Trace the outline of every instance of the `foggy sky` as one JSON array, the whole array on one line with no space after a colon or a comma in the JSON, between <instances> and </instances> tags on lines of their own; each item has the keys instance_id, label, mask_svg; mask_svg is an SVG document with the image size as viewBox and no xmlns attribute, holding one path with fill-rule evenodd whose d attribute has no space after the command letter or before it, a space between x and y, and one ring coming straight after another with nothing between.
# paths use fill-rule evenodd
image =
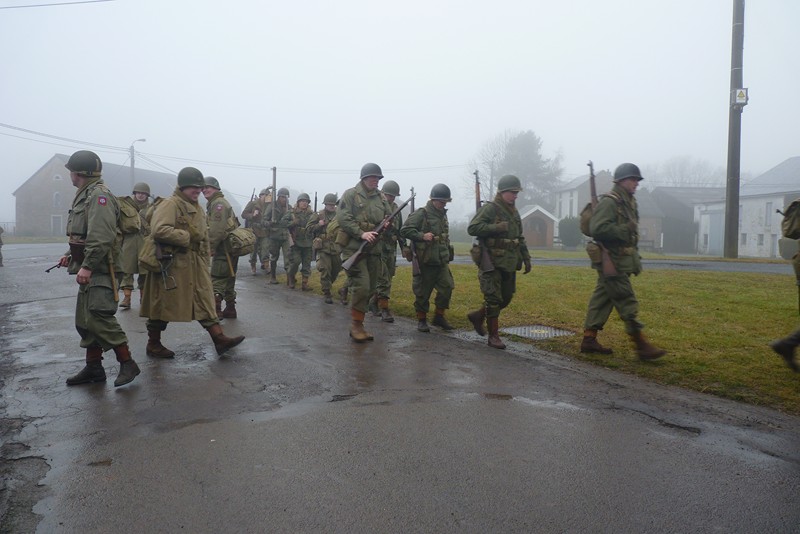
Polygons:
<instances>
[{"instance_id":1,"label":"foggy sky","mask_svg":"<svg viewBox=\"0 0 800 534\"><path fill-rule=\"evenodd\" d=\"M215 177L243 203L253 190L271 183L271 172L205 164L209 161L278 168L278 182L296 191L340 193L357 182L359 167L370 160L382 165L385 176L399 182L403 199L413 184L424 201L434 182L446 182L454 192L450 218L465 216L475 207L464 184L474 170L468 165L486 141L509 129L534 131L543 141L543 156L563 155L564 181L586 172L586 160L592 159L598 169L611 169L624 160L652 166L675 156L689 156L726 166L732 11L732 0L537 0L368 2L351 0L291 2L183 0L117 0L113 2L20 9L0 9L0 122L63 137L123 148L142 137L135 149L174 172L190 164ZM800 108L794 98L800 83L795 54L800 48L800 3L795 0L748 1L745 11L744 85L750 89L750 103L743 112L742 171L757 175L800 152L795 129L800 120ZM6 187L0 198L0 221L14 220L12 193L52 155L89 147L110 163L126 164L127 152L99 149L0 128L0 155ZM0 6L45 3L33 0L9 0ZM137 166L164 171L137 157Z\"/></svg>"}]
</instances>

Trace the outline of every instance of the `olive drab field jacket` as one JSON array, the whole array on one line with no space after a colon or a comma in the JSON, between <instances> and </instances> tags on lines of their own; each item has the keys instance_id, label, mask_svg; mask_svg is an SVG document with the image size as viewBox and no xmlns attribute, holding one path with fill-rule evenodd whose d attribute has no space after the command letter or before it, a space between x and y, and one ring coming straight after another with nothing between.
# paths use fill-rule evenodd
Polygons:
<instances>
[{"instance_id":1,"label":"olive drab field jacket","mask_svg":"<svg viewBox=\"0 0 800 534\"><path fill-rule=\"evenodd\" d=\"M605 195L598 202L591 219L590 227L593 238L605 246L618 272L637 275L642 271L641 262L638 250L638 226L639 218L637 205L635 197L618 185L614 185L612 190L617 198L611 195Z\"/></svg>"},{"instance_id":2,"label":"olive drab field jacket","mask_svg":"<svg viewBox=\"0 0 800 534\"><path fill-rule=\"evenodd\" d=\"M255 236L259 238L266 237L267 235L267 231L263 224L266 219L263 218L269 204L268 202L263 202L259 197L249 202L244 209L242 213L242 218L249 222L248 226L253 230ZM257 209L259 213L257 216L253 214Z\"/></svg>"},{"instance_id":3,"label":"olive drab field jacket","mask_svg":"<svg viewBox=\"0 0 800 534\"><path fill-rule=\"evenodd\" d=\"M143 243L143 239L147 232L147 225L143 216L150 205L147 200L142 203L138 203L134 197L128 196L118 198L121 210L128 208L129 214L135 211L139 223L139 227L135 232L123 233L122 237L121 270L126 273L138 273L138 259L139 251ZM124 217L123 212L120 217Z\"/></svg>"},{"instance_id":4,"label":"olive drab field jacket","mask_svg":"<svg viewBox=\"0 0 800 534\"><path fill-rule=\"evenodd\" d=\"M356 186L348 190L342 195L337 212L337 220L339 227L339 234L336 241L342 246L342 257L347 258L358 249L362 241L361 236L364 232L372 231L387 217L391 215L392 211L382 194L377 190L369 191L364 187L363 182L359 182ZM380 246L365 247L365 253L372 255L379 255L382 251Z\"/></svg>"},{"instance_id":5,"label":"olive drab field jacket","mask_svg":"<svg viewBox=\"0 0 800 534\"><path fill-rule=\"evenodd\" d=\"M267 205L262 224L267 229L267 236L271 239L281 241L288 240L289 236L288 226L285 222L283 218L287 213L292 211L292 206L287 202L286 207L281 207L276 199L274 206L275 214L273 218L273 206L271 203Z\"/></svg>"},{"instance_id":6,"label":"olive drab field jacket","mask_svg":"<svg viewBox=\"0 0 800 534\"><path fill-rule=\"evenodd\" d=\"M209 198L206 206L208 229L209 245L213 255L218 256L225 256L225 241L229 233L239 227L239 222L234 213L230 204L224 197L222 191L218 191Z\"/></svg>"},{"instance_id":7,"label":"olive drab field jacket","mask_svg":"<svg viewBox=\"0 0 800 534\"><path fill-rule=\"evenodd\" d=\"M497 269L508 272L512 272L521 269L523 261L531 259L523 233L523 228L519 213L516 207L508 205L498 193L493 201L485 203L471 220L467 230L469 235L479 238L481 245L487 247L493 266ZM503 230L501 223L506 223L507 229Z\"/></svg>"},{"instance_id":8,"label":"olive drab field jacket","mask_svg":"<svg viewBox=\"0 0 800 534\"><path fill-rule=\"evenodd\" d=\"M402 249L406 245L405 239L400 235L400 231L403 225L403 217L401 212L392 220L392 226L385 231L381 236L383 243L383 253L392 255L396 253L398 243ZM389 203L389 208L392 213L399 207L395 201Z\"/></svg>"},{"instance_id":9,"label":"olive drab field jacket","mask_svg":"<svg viewBox=\"0 0 800 534\"><path fill-rule=\"evenodd\" d=\"M341 249L336 243L336 235L338 231L338 224L332 224L336 219L336 211L329 212L323 209L310 219L306 228L308 234L314 241L318 240L318 246L314 247L320 252L331 254L339 254ZM319 220L324 220L327 224L319 225Z\"/></svg>"},{"instance_id":10,"label":"olive drab field jacket","mask_svg":"<svg viewBox=\"0 0 800 534\"><path fill-rule=\"evenodd\" d=\"M441 265L449 263L452 258L452 249L449 238L449 225L446 213L448 209L438 210L429 199L425 206L411 213L403 226L400 233L402 237L414 242L418 259L420 265ZM434 237L433 241L429 242L423 240L423 235L428 232L432 233Z\"/></svg>"},{"instance_id":11,"label":"olive drab field jacket","mask_svg":"<svg viewBox=\"0 0 800 534\"><path fill-rule=\"evenodd\" d=\"M308 248L312 246L312 235L305 230L310 222L315 222L315 215L312 208L307 206L305 210L301 210L297 205L293 209L289 210L283 215L282 222L282 226L286 227L293 238L294 246Z\"/></svg>"},{"instance_id":12,"label":"olive drab field jacket","mask_svg":"<svg viewBox=\"0 0 800 534\"><path fill-rule=\"evenodd\" d=\"M100 178L89 181L76 192L68 217L66 229L70 244L70 249L67 254L71 254L68 270L69 274L76 274L82 266L94 272L110 273L109 265L113 265L113 269L120 272L120 250L121 234L118 227L119 217L119 206L116 198Z\"/></svg>"}]
</instances>

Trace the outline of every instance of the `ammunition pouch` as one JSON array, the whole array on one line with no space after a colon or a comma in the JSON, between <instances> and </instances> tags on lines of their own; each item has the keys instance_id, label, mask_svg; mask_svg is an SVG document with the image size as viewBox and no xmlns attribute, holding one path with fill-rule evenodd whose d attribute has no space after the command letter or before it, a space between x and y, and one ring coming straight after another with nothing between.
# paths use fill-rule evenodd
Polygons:
<instances>
[{"instance_id":1,"label":"ammunition pouch","mask_svg":"<svg viewBox=\"0 0 800 534\"><path fill-rule=\"evenodd\" d=\"M321 237L317 237L313 239L312 244L312 250L320 251L323 247L323 240Z\"/></svg>"},{"instance_id":2,"label":"ammunition pouch","mask_svg":"<svg viewBox=\"0 0 800 534\"><path fill-rule=\"evenodd\" d=\"M594 242L589 242L586 246L586 251L589 257L592 264L600 264L602 261L602 252L598 244Z\"/></svg>"},{"instance_id":3,"label":"ammunition pouch","mask_svg":"<svg viewBox=\"0 0 800 534\"><path fill-rule=\"evenodd\" d=\"M519 246L519 239L494 238L486 238L486 245L491 249L513 250ZM493 254L496 255L503 255L501 254Z\"/></svg>"},{"instance_id":4,"label":"ammunition pouch","mask_svg":"<svg viewBox=\"0 0 800 534\"><path fill-rule=\"evenodd\" d=\"M448 254L449 252L448 258L448 262L452 262L454 259L454 248L452 245L448 245Z\"/></svg>"},{"instance_id":5,"label":"ammunition pouch","mask_svg":"<svg viewBox=\"0 0 800 534\"><path fill-rule=\"evenodd\" d=\"M339 229L336 236L335 244L336 244L342 247L346 247L350 241L350 236L343 230Z\"/></svg>"},{"instance_id":6,"label":"ammunition pouch","mask_svg":"<svg viewBox=\"0 0 800 534\"><path fill-rule=\"evenodd\" d=\"M478 243L474 243L470 250L470 255L473 261L477 266L481 266L482 252L482 246Z\"/></svg>"}]
</instances>

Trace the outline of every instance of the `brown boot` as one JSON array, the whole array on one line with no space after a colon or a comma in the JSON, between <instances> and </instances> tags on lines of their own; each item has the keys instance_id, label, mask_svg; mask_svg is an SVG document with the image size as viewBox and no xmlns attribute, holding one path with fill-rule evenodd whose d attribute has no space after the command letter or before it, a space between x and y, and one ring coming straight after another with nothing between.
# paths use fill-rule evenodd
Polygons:
<instances>
[{"instance_id":1,"label":"brown boot","mask_svg":"<svg viewBox=\"0 0 800 534\"><path fill-rule=\"evenodd\" d=\"M131 307L131 299L132 289L128 288L124 288L123 291L124 296L123 300L119 304L119 308L128 309Z\"/></svg>"},{"instance_id":2,"label":"brown boot","mask_svg":"<svg viewBox=\"0 0 800 534\"><path fill-rule=\"evenodd\" d=\"M241 343L246 338L243 336L239 336L232 338L227 337L224 333L220 324L216 324L207 329L214 343L217 354L221 355L230 349Z\"/></svg>"},{"instance_id":3,"label":"brown boot","mask_svg":"<svg viewBox=\"0 0 800 534\"><path fill-rule=\"evenodd\" d=\"M338 294L340 298L340 301L342 305L347 305L348 303L348 288L347 286L343 286L338 290Z\"/></svg>"},{"instance_id":4,"label":"brown boot","mask_svg":"<svg viewBox=\"0 0 800 534\"><path fill-rule=\"evenodd\" d=\"M147 356L157 358L174 358L175 354L174 352L168 349L161 344L161 331L148 329L148 342L146 346L146 352Z\"/></svg>"},{"instance_id":5,"label":"brown boot","mask_svg":"<svg viewBox=\"0 0 800 534\"><path fill-rule=\"evenodd\" d=\"M303 276L302 279L301 286L301 290L304 291L310 291L311 289L309 285L309 277L307 276Z\"/></svg>"},{"instance_id":6,"label":"brown boot","mask_svg":"<svg viewBox=\"0 0 800 534\"><path fill-rule=\"evenodd\" d=\"M124 344L113 348L117 361L120 362L120 370L117 377L114 382L114 386L117 387L130 383L141 372L138 366L131 356L128 345Z\"/></svg>"},{"instance_id":7,"label":"brown boot","mask_svg":"<svg viewBox=\"0 0 800 534\"><path fill-rule=\"evenodd\" d=\"M580 346L580 353L613 354L613 349L602 346L597 340L597 330L587 329L584 332L584 336Z\"/></svg>"},{"instance_id":8,"label":"brown boot","mask_svg":"<svg viewBox=\"0 0 800 534\"><path fill-rule=\"evenodd\" d=\"M295 289L296 285L296 280L294 275L288 275L287 273L287 286L291 289Z\"/></svg>"},{"instance_id":9,"label":"brown boot","mask_svg":"<svg viewBox=\"0 0 800 534\"><path fill-rule=\"evenodd\" d=\"M235 300L226 300L226 305L224 310L222 313L222 318L233 319L237 318L237 311L235 305Z\"/></svg>"},{"instance_id":10,"label":"brown boot","mask_svg":"<svg viewBox=\"0 0 800 534\"><path fill-rule=\"evenodd\" d=\"M215 309L218 320L222 318L222 311L221 304L223 299L221 294L216 294L214 295L215 299Z\"/></svg>"},{"instance_id":11,"label":"brown boot","mask_svg":"<svg viewBox=\"0 0 800 534\"><path fill-rule=\"evenodd\" d=\"M505 349L506 345L504 344L499 336L499 317L487 317L488 335L489 333L488 341L488 345L493 348L501 349Z\"/></svg>"},{"instance_id":12,"label":"brown boot","mask_svg":"<svg viewBox=\"0 0 800 534\"><path fill-rule=\"evenodd\" d=\"M487 333L484 323L486 318L486 311L485 307L481 307L481 308L472 312L467 315L468 320L471 322L476 332L481 336L485 336Z\"/></svg>"},{"instance_id":13,"label":"brown boot","mask_svg":"<svg viewBox=\"0 0 800 534\"><path fill-rule=\"evenodd\" d=\"M278 284L277 278L276 277L277 265L277 261L270 261L270 277L269 284L273 285Z\"/></svg>"},{"instance_id":14,"label":"brown boot","mask_svg":"<svg viewBox=\"0 0 800 534\"><path fill-rule=\"evenodd\" d=\"M102 363L102 356L103 352L102 348L95 346L86 348L86 366L74 376L67 378L66 383L68 386L85 384L89 383L106 382L106 375Z\"/></svg>"},{"instance_id":15,"label":"brown boot","mask_svg":"<svg viewBox=\"0 0 800 534\"><path fill-rule=\"evenodd\" d=\"M269 275L272 271L270 267L270 262L268 261L263 261L261 265L261 269L265 271L265 274Z\"/></svg>"},{"instance_id":16,"label":"brown boot","mask_svg":"<svg viewBox=\"0 0 800 534\"><path fill-rule=\"evenodd\" d=\"M666 354L666 351L658 348L649 343L644 337L641 332L637 332L630 335L631 338L634 342L639 359L645 361L657 359Z\"/></svg>"},{"instance_id":17,"label":"brown boot","mask_svg":"<svg viewBox=\"0 0 800 534\"><path fill-rule=\"evenodd\" d=\"M445 309L437 308L433 319L431 323L432 324L446 331L454 330L454 328L447 320L444 315Z\"/></svg>"},{"instance_id":18,"label":"brown boot","mask_svg":"<svg viewBox=\"0 0 800 534\"><path fill-rule=\"evenodd\" d=\"M381 321L390 323L394 323L394 318L389 308L389 299L385 298L379 298L377 302L380 311Z\"/></svg>"},{"instance_id":19,"label":"brown boot","mask_svg":"<svg viewBox=\"0 0 800 534\"><path fill-rule=\"evenodd\" d=\"M364 330L363 323L365 315L364 313L353 309L351 313L352 320L350 330L350 336L355 342L360 343L373 340L373 336Z\"/></svg>"}]
</instances>

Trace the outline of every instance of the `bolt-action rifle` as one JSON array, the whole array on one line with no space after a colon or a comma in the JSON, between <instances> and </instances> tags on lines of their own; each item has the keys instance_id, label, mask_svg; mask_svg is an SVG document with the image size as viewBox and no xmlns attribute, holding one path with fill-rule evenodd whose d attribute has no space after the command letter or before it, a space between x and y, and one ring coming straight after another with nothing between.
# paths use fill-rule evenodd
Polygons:
<instances>
[{"instance_id":1,"label":"bolt-action rifle","mask_svg":"<svg viewBox=\"0 0 800 534\"><path fill-rule=\"evenodd\" d=\"M601 252L601 258L602 272L604 277L617 276L618 274L617 269L610 256L610 254L606 247L599 241L595 241ZM592 211L595 211L598 201L596 190L595 175L593 167L593 162L589 161L587 164L590 170L590 188Z\"/></svg>"},{"instance_id":2,"label":"bolt-action rifle","mask_svg":"<svg viewBox=\"0 0 800 534\"><path fill-rule=\"evenodd\" d=\"M315 190L314 201L314 215L316 218L318 206L318 198L317 193ZM312 261L316 261L317 259L317 249L312 247Z\"/></svg>"},{"instance_id":3,"label":"bolt-action rifle","mask_svg":"<svg viewBox=\"0 0 800 534\"><path fill-rule=\"evenodd\" d=\"M409 240L409 247L411 251L412 275L415 276L420 274L420 270L419 259L416 248L416 244L414 240ZM411 212L413 213L415 210L415 204L414 200L415 194L413 186L411 189Z\"/></svg>"},{"instance_id":4,"label":"bolt-action rifle","mask_svg":"<svg viewBox=\"0 0 800 534\"><path fill-rule=\"evenodd\" d=\"M383 219L372 231L376 233L380 236L386 229L388 223L394 220L400 213L412 200L415 196L415 192L394 211L388 216ZM342 268L347 271L363 258L365 249L371 244L367 241L363 239L358 249L346 260L342 264ZM378 242L377 238L374 242Z\"/></svg>"},{"instance_id":5,"label":"bolt-action rifle","mask_svg":"<svg viewBox=\"0 0 800 534\"><path fill-rule=\"evenodd\" d=\"M480 260L479 269L481 273L494 271L494 266L491 260L488 249L486 245L485 239L480 238L476 238L477 244L480 248ZM476 213L480 210L482 205L480 184L479 171L475 169L474 173L475 179L475 191Z\"/></svg>"}]
</instances>

